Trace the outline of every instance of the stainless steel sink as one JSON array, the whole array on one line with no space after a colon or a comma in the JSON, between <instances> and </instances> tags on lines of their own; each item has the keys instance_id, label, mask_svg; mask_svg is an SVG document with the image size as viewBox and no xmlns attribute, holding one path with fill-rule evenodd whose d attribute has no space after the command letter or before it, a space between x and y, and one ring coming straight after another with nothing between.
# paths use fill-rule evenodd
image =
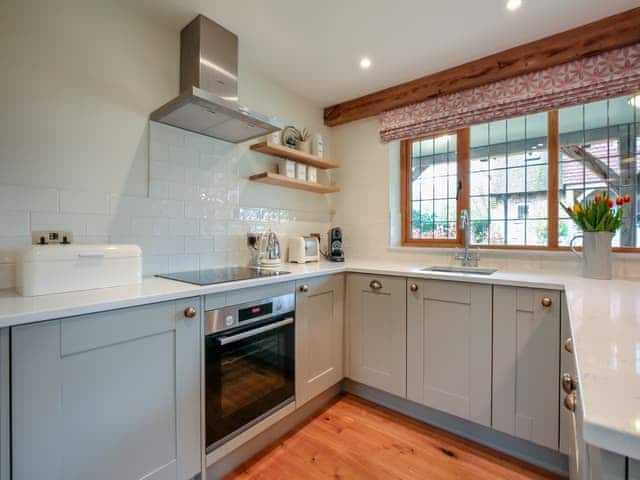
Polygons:
<instances>
[{"instance_id":1,"label":"stainless steel sink","mask_svg":"<svg viewBox=\"0 0 640 480\"><path fill-rule=\"evenodd\" d=\"M424 271L439 272L456 273L471 274L484 275L490 275L496 272L497 269L475 267L453 266L432 266L421 269Z\"/></svg>"}]
</instances>

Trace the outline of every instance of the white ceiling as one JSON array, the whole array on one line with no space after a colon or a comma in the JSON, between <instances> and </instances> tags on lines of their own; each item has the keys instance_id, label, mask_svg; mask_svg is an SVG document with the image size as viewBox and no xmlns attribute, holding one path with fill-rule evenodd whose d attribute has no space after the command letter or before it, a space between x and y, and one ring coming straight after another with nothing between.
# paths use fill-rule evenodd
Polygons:
<instances>
[{"instance_id":1,"label":"white ceiling","mask_svg":"<svg viewBox=\"0 0 640 480\"><path fill-rule=\"evenodd\" d=\"M239 0L122 0L123 4L134 5L150 17L178 31L198 13L202 13L239 35L241 59L288 89L307 98L320 106L327 106L447 68L638 6L638 0L523 0L523 6L513 13L505 9L506 0ZM365 55L371 58L373 65L368 71L361 71L358 65L360 58Z\"/></svg>"}]
</instances>

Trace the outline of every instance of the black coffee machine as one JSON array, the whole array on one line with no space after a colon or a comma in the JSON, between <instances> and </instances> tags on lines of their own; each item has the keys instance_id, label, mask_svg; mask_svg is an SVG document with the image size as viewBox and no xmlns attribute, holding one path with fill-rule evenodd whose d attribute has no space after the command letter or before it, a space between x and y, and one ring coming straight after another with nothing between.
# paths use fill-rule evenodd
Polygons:
<instances>
[{"instance_id":1,"label":"black coffee machine","mask_svg":"<svg viewBox=\"0 0 640 480\"><path fill-rule=\"evenodd\" d=\"M342 239L342 229L339 227L334 227L329 230L328 234L329 250L329 254L328 256L329 260L336 262L344 262L344 255Z\"/></svg>"}]
</instances>

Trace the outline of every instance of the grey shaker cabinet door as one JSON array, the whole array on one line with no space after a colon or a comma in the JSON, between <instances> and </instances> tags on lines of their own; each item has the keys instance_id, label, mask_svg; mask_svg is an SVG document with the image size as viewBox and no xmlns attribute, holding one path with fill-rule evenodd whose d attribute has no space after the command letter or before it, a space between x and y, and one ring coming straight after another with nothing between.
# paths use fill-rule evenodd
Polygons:
<instances>
[{"instance_id":1,"label":"grey shaker cabinet door","mask_svg":"<svg viewBox=\"0 0 640 480\"><path fill-rule=\"evenodd\" d=\"M357 274L348 274L347 279L346 321L348 326L348 377L356 381L402 397L406 397L406 296L405 292L406 282L405 278Z\"/></svg>"},{"instance_id":2,"label":"grey shaker cabinet door","mask_svg":"<svg viewBox=\"0 0 640 480\"><path fill-rule=\"evenodd\" d=\"M199 311L200 299L193 299L155 304L12 328L12 441L13 479L92 480L187 480L200 472L201 459L200 424L200 315L190 319L184 316L184 309L192 305Z\"/></svg>"},{"instance_id":3,"label":"grey shaker cabinet door","mask_svg":"<svg viewBox=\"0 0 640 480\"><path fill-rule=\"evenodd\" d=\"M296 305L296 326L295 330L296 346L296 403L298 407L343 379L343 365L344 323L343 319L344 299L344 274L309 279L297 282Z\"/></svg>"},{"instance_id":4,"label":"grey shaker cabinet door","mask_svg":"<svg viewBox=\"0 0 640 480\"><path fill-rule=\"evenodd\" d=\"M407 316L408 322L407 345L408 353L407 370L407 397L411 400L448 413L488 426L491 420L491 357L492 305L491 286L475 284L434 280L407 279Z\"/></svg>"},{"instance_id":5,"label":"grey shaker cabinet door","mask_svg":"<svg viewBox=\"0 0 640 480\"><path fill-rule=\"evenodd\" d=\"M494 286L493 382L493 410L492 427L498 430L553 449L559 449L559 428L560 300L560 294L556 291L499 286Z\"/></svg>"}]
</instances>

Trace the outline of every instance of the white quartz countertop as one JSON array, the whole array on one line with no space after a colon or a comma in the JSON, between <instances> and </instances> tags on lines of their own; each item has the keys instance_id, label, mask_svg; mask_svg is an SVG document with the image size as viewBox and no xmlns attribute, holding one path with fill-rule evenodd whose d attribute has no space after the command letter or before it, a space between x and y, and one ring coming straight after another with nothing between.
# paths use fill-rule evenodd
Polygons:
<instances>
[{"instance_id":1,"label":"white quartz countertop","mask_svg":"<svg viewBox=\"0 0 640 480\"><path fill-rule=\"evenodd\" d=\"M634 458L640 457L640 280L617 280L607 281L589 280L571 275L500 271L488 276L480 275L421 271L419 267L402 264L386 264L373 260L354 260L342 264L325 262L303 265L285 264L282 269L290 271L289 275L233 282L208 286L199 286L153 277L146 278L138 285L34 297L21 297L12 290L0 291L0 328L46 320L227 291L250 287L298 280L332 273L349 272L428 278L457 281L561 290L566 291L571 330L578 369L579 391L584 417L584 436L587 443Z\"/></svg>"}]
</instances>

